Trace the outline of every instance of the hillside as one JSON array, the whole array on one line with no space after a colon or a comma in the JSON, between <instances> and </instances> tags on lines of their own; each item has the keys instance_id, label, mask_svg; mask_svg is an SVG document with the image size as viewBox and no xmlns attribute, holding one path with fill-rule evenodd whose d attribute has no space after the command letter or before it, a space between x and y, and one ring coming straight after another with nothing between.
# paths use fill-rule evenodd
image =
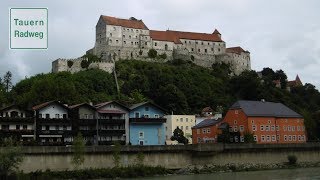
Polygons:
<instances>
[{"instance_id":1,"label":"hillside","mask_svg":"<svg viewBox=\"0 0 320 180\"><path fill-rule=\"evenodd\" d=\"M6 102L15 102L23 106L27 107L50 100L59 100L67 104L74 104L84 102L91 102L95 103L117 99L125 104L135 103L147 100L151 100L167 109L169 114L173 111L176 114L190 114L199 113L201 109L207 106L213 107L222 106L224 113L230 105L239 99L252 100L258 100L265 99L266 101L281 102L303 115L306 120L306 126L309 133L309 138L314 139L319 138L318 124L319 126L320 93L314 86L310 84L292 89L291 93L284 89L276 88L272 81L274 79L280 79L284 85L286 78L284 71L274 71L268 68L264 70L263 83L255 71L245 72L238 76L228 77L229 69L227 65L223 64L214 66L213 70L200 67L188 62L177 60L170 63L153 63L129 60L131 61L119 61L116 65L118 79L120 87L120 95L118 96L116 87L113 75L107 73L99 70L90 70L72 74L65 72L54 74L40 74L23 80L17 83L7 95Z\"/></svg>"}]
</instances>

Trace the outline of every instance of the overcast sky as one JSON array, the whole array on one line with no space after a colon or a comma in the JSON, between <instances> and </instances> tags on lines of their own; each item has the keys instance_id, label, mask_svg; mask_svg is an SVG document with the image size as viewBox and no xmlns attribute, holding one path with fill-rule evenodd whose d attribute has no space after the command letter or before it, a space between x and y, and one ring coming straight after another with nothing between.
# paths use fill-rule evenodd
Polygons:
<instances>
[{"instance_id":1,"label":"overcast sky","mask_svg":"<svg viewBox=\"0 0 320 180\"><path fill-rule=\"evenodd\" d=\"M95 26L101 14L125 18L133 16L138 19L142 19L149 29L162 30L170 29L175 30L212 33L215 28L219 30L228 47L239 46L251 52L252 69L259 71L264 67L269 67L273 69L283 69L287 74L289 80L294 79L298 73L303 83L309 82L320 88L320 75L319 71L320 55L320 1L316 0L197 0L95 0L88 1L80 0L56 0L52 1L46 0L1 0L0 5L0 76L9 70L13 73L15 82L24 78L40 73L50 72L52 61L58 58L75 58L83 55L86 51L94 46ZM47 7L49 11L49 50L9 50L9 7Z\"/></svg>"}]
</instances>

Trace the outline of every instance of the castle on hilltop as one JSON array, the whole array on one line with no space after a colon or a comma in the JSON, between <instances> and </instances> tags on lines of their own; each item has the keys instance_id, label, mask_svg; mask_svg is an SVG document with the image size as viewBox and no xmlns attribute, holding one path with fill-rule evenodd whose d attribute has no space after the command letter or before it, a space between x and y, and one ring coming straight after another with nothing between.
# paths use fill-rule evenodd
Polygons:
<instances>
[{"instance_id":1,"label":"castle on hilltop","mask_svg":"<svg viewBox=\"0 0 320 180\"><path fill-rule=\"evenodd\" d=\"M109 72L113 71L113 61L117 61L120 59L132 59L146 61L166 62L175 59L181 59L191 61L197 65L210 68L215 63L223 62L229 64L234 74L239 74L245 70L251 70L250 52L245 50L240 47L234 47L226 48L226 44L222 39L220 33L216 28L212 34L168 30L164 31L154 30L149 30L142 20L138 20L133 17L126 19L122 19L114 17L101 15L96 26L96 33L95 46L86 52L102 57L102 62L99 62L90 68L97 67ZM75 72L85 69L80 65L84 58L72 59L74 60L58 59L52 62L52 72L66 71ZM151 49L155 50L159 56L151 58L149 52ZM71 61L75 63L67 63Z\"/></svg>"}]
</instances>

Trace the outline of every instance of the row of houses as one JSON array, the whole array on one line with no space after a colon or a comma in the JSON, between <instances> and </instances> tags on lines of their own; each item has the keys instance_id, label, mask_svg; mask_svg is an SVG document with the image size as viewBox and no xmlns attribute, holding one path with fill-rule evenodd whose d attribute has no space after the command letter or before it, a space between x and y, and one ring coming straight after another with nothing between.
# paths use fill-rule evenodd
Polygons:
<instances>
[{"instance_id":1,"label":"row of houses","mask_svg":"<svg viewBox=\"0 0 320 180\"><path fill-rule=\"evenodd\" d=\"M88 145L93 144L107 145L117 142L122 144L141 145L159 145L172 144L171 138L175 129L178 128L182 130L189 143L217 143L219 135L228 130L230 143L245 142L245 138L246 134L252 134L256 143L303 143L307 141L303 117L297 113L280 103L276 103L260 101L238 101L231 106L223 119L220 113L216 113L209 107L203 109L202 113L198 116L192 115L166 115L166 110L159 106L151 102L145 102L133 105L129 107L122 104L116 101L105 102L93 105L86 103L68 106L63 104L58 101L50 101L32 107L32 110L26 110L14 105L9 106L0 110L0 138L12 137L26 144L55 145L62 145L71 144L75 136L80 132Z\"/></svg>"},{"instance_id":2,"label":"row of houses","mask_svg":"<svg viewBox=\"0 0 320 180\"><path fill-rule=\"evenodd\" d=\"M281 103L267 102L263 100L261 101L237 101L228 110L224 118L208 118L200 122L192 128L192 138L194 144L201 143L217 143L219 136L226 132L227 132L228 136L227 142L241 143L246 141L246 138L252 137L255 142L259 144L291 143L305 143L307 140L303 117L291 109Z\"/></svg>"}]
</instances>

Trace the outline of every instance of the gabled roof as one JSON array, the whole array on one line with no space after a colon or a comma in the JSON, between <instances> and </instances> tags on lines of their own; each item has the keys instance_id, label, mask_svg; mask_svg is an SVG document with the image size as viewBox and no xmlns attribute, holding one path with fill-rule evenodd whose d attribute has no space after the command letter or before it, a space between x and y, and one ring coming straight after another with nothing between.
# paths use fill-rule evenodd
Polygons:
<instances>
[{"instance_id":1,"label":"gabled roof","mask_svg":"<svg viewBox=\"0 0 320 180\"><path fill-rule=\"evenodd\" d=\"M51 101L40 104L32 107L32 110L38 110L48 106L52 104L58 104L62 107L66 109L70 109L58 101L54 100L55 101Z\"/></svg>"},{"instance_id":2,"label":"gabled roof","mask_svg":"<svg viewBox=\"0 0 320 180\"><path fill-rule=\"evenodd\" d=\"M248 116L253 117L273 117L292 118L302 118L302 116L289 108L281 103L268 102L258 101L247 101L241 100L236 102L228 109L242 109L244 113Z\"/></svg>"},{"instance_id":3,"label":"gabled roof","mask_svg":"<svg viewBox=\"0 0 320 180\"><path fill-rule=\"evenodd\" d=\"M217 34L221 35L219 31L216 29L215 29L213 33L213 34Z\"/></svg>"},{"instance_id":4,"label":"gabled roof","mask_svg":"<svg viewBox=\"0 0 320 180\"><path fill-rule=\"evenodd\" d=\"M116 101L107 101L109 102L104 102L94 105L95 108L98 109L106 105L113 103L115 103L128 110L130 109L126 106Z\"/></svg>"},{"instance_id":5,"label":"gabled roof","mask_svg":"<svg viewBox=\"0 0 320 180\"><path fill-rule=\"evenodd\" d=\"M141 29L148 30L148 27L144 24L142 20L137 20L133 18L127 19L123 19L110 16L106 16L102 15L101 16L104 22L108 25L112 25L125 27L130 28Z\"/></svg>"},{"instance_id":6,"label":"gabled roof","mask_svg":"<svg viewBox=\"0 0 320 180\"><path fill-rule=\"evenodd\" d=\"M165 112L167 112L167 110L166 110L160 106L154 103L147 101L148 102L144 102L131 105L129 108L131 110L135 109L141 106L148 105L146 104L150 104L155 107L156 107Z\"/></svg>"},{"instance_id":7,"label":"gabled roof","mask_svg":"<svg viewBox=\"0 0 320 180\"><path fill-rule=\"evenodd\" d=\"M226 52L228 53L232 53L239 54L239 56L242 52L246 53L250 53L250 52L245 50L239 46L238 47L234 47L226 48Z\"/></svg>"},{"instance_id":8,"label":"gabled roof","mask_svg":"<svg viewBox=\"0 0 320 180\"><path fill-rule=\"evenodd\" d=\"M215 42L223 42L221 38L218 34L214 33L213 34L201 33L192 32L174 31L171 30L163 31L150 30L150 36L153 40L162 41L166 41L173 42L176 44L182 44L181 40L179 39L198 40Z\"/></svg>"},{"instance_id":9,"label":"gabled roof","mask_svg":"<svg viewBox=\"0 0 320 180\"><path fill-rule=\"evenodd\" d=\"M95 109L96 108L91 105L87 103L82 103L78 104L69 106L70 109L76 109L80 107L85 106L95 110Z\"/></svg>"},{"instance_id":10,"label":"gabled roof","mask_svg":"<svg viewBox=\"0 0 320 180\"><path fill-rule=\"evenodd\" d=\"M224 119L220 118L218 119L206 119L202 121L198 124L192 127L192 129L197 128L201 128L215 125L219 123Z\"/></svg>"}]
</instances>

